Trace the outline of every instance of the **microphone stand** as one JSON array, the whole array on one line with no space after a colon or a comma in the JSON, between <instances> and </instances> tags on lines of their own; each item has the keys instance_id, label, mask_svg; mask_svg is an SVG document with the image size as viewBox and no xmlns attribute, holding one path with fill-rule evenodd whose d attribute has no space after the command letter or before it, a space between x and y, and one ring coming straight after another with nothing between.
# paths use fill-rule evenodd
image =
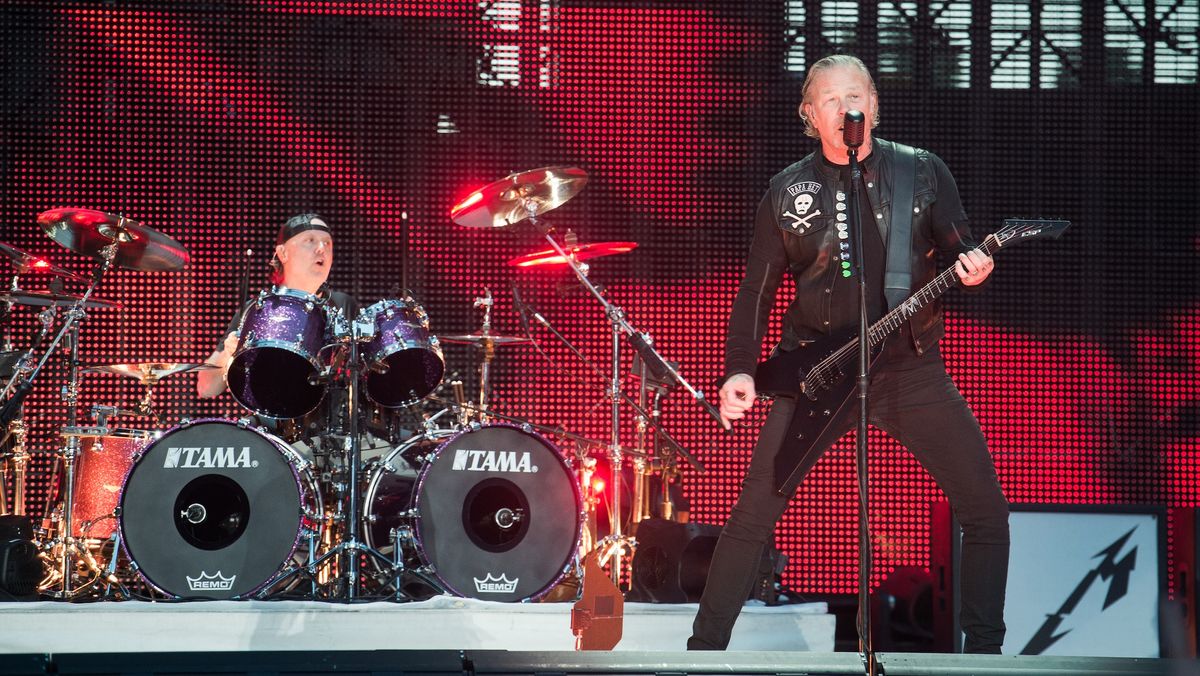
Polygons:
<instances>
[{"instance_id":1,"label":"microphone stand","mask_svg":"<svg viewBox=\"0 0 1200 676\"><path fill-rule=\"evenodd\" d=\"M849 139L856 134L846 133L850 174L850 186L847 192L849 221L853 239L854 260L859 292L858 359L857 386L859 409L856 439L856 470L860 505L858 523L859 544L858 627L860 653L867 676L874 676L878 673L872 638L869 589L872 566L872 553L869 528L868 451L867 429L868 423L868 372L870 363L869 322L867 306L867 289L864 264L863 227L860 210L859 186L862 181L862 169L856 157L863 138ZM846 111L847 132L854 113L858 113L858 124L865 124L860 111Z\"/></svg>"}]
</instances>

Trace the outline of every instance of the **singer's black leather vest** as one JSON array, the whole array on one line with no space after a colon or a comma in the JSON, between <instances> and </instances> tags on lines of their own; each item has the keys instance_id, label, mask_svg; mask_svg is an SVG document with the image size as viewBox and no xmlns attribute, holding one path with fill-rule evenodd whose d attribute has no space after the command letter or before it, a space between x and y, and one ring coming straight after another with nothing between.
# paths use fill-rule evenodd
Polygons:
<instances>
[{"instance_id":1,"label":"singer's black leather vest","mask_svg":"<svg viewBox=\"0 0 1200 676\"><path fill-rule=\"evenodd\" d=\"M838 170L824 161L818 153L811 154L774 176L759 208L757 229L765 227L762 219L771 219L782 240L788 274L795 280L796 294L785 315L780 349L789 350L830 333L830 304L847 300L835 298L835 275L840 273L837 254L840 239L837 224L846 199ZM863 213L864 227L878 227L885 245L893 208L913 209L910 293L931 281L939 272L938 251L952 255L975 248L960 207L956 210L960 217L934 222L931 206L939 199L959 205L956 185L941 160L927 151L917 148L913 204L893 205L892 197L895 144L875 137L870 155L862 163L870 213ZM751 289L773 294L779 271L770 271L752 252L732 318L726 357L726 375L738 372L751 372L760 351L748 326L757 324L760 315L742 295ZM911 318L909 336L918 355L935 346L944 333L941 302L935 301Z\"/></svg>"}]
</instances>

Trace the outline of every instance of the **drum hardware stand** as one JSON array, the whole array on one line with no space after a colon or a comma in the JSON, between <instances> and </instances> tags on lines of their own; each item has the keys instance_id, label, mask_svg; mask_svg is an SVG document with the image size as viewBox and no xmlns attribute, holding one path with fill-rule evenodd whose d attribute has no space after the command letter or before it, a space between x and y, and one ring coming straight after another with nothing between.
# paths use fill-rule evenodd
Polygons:
<instances>
[{"instance_id":1,"label":"drum hardware stand","mask_svg":"<svg viewBox=\"0 0 1200 676\"><path fill-rule=\"evenodd\" d=\"M0 465L0 514L8 514L7 507L10 496L7 494L8 478L7 467L11 466L11 472L13 484L12 501L12 514L20 516L26 514L25 505L26 488L25 484L27 464L29 457L26 449L27 429L23 420L23 415L19 413L18 417L9 423L7 434L13 441L12 450L4 465Z\"/></svg>"},{"instance_id":2,"label":"drum hardware stand","mask_svg":"<svg viewBox=\"0 0 1200 676\"><path fill-rule=\"evenodd\" d=\"M115 259L118 245L115 241L101 249L102 259L86 291L69 309L57 334L33 369L26 375L20 370L11 378L3 394L13 393L0 412L0 422L6 425L13 420L24 398L32 391L33 381L64 338L69 335L68 381L63 390L67 413L67 426L63 432L76 428L77 420L77 402L79 379L78 344L78 322L86 317L83 307ZM59 545L61 590L51 594L58 598L69 599L75 596L71 585L75 557L77 553L94 574L99 575L102 571L85 547L80 545L72 530L75 472L76 461L80 449L78 435L67 434L66 446L60 450L65 473L65 492L62 527L50 546Z\"/></svg>"},{"instance_id":3,"label":"drum hardware stand","mask_svg":"<svg viewBox=\"0 0 1200 676\"><path fill-rule=\"evenodd\" d=\"M360 498L361 444L358 434L359 414L360 381L364 368L359 355L358 344L374 338L374 326L353 320L350 324L350 337L345 341L349 353L345 365L344 374L347 379L347 411L348 437L345 442L348 459L345 510L341 513L344 519L344 538L336 545L325 552L308 566L308 572L314 575L317 568L327 560L337 557L341 564L337 570L343 571L346 579L345 600L357 599L360 580L361 554L370 555L390 566L392 562L390 558L360 540L359 535L361 512ZM290 571L275 577L264 589L268 588L284 578L299 571Z\"/></svg>"},{"instance_id":4,"label":"drum hardware stand","mask_svg":"<svg viewBox=\"0 0 1200 676\"><path fill-rule=\"evenodd\" d=\"M120 557L120 549L121 541L119 528L116 528L109 539L112 543L112 554L107 565L103 571L103 576L106 582L103 592L104 598L111 598L114 585L124 599L128 599L132 597L128 589L119 579L116 574L118 561Z\"/></svg>"},{"instance_id":5,"label":"drum hardware stand","mask_svg":"<svg viewBox=\"0 0 1200 676\"><path fill-rule=\"evenodd\" d=\"M577 457L579 463L578 478L583 506L583 517L584 525L580 540L579 557L584 557L595 549L598 543L598 526L596 511L600 501L597 492L593 490L592 480L597 462L596 458L584 455L580 453Z\"/></svg>"},{"instance_id":6,"label":"drum hardware stand","mask_svg":"<svg viewBox=\"0 0 1200 676\"><path fill-rule=\"evenodd\" d=\"M631 520L634 525L655 515L651 500L649 479L657 465L661 478L661 500L657 505L661 518L670 521L675 519L676 513L670 490L670 479L680 475L674 450L667 444L660 443L661 437L662 403L671 392L672 384L653 378L647 364L635 355L633 367L639 378L639 404L644 408L649 408L650 422L642 417L638 417L638 448L645 456L634 458L635 476L638 483L635 487L634 496L635 509L632 513Z\"/></svg>"},{"instance_id":7,"label":"drum hardware stand","mask_svg":"<svg viewBox=\"0 0 1200 676\"><path fill-rule=\"evenodd\" d=\"M467 406L464 385L462 380L457 379L450 382L453 394L457 405L456 410L458 424L465 426L469 424L470 420L470 411Z\"/></svg>"},{"instance_id":8,"label":"drum hardware stand","mask_svg":"<svg viewBox=\"0 0 1200 676\"><path fill-rule=\"evenodd\" d=\"M490 382L490 365L495 355L495 346L493 341L485 338L479 347L482 352L482 360L479 367L480 383L476 413L477 421L481 424L486 424L488 420L487 416ZM484 297L479 297L474 300L474 307L483 309L483 318L480 333L485 336L491 333L491 314L494 302L490 289L484 286Z\"/></svg>"},{"instance_id":9,"label":"drum hardware stand","mask_svg":"<svg viewBox=\"0 0 1200 676\"><path fill-rule=\"evenodd\" d=\"M415 547L415 533L409 525L401 525L389 530L389 541L393 548L388 576L394 589L394 601L410 601L416 598L403 590L403 578L407 575L411 575L441 594L446 592L444 586L427 572L423 567L410 568L404 561L404 554L406 547ZM409 517L414 516L405 512L404 516Z\"/></svg>"},{"instance_id":10,"label":"drum hardware stand","mask_svg":"<svg viewBox=\"0 0 1200 676\"><path fill-rule=\"evenodd\" d=\"M538 201L528 198L523 204L530 224L545 237L557 254L563 258L581 283L601 305L611 326L611 364L609 386L611 409L610 440L608 458L611 468L612 497L610 503L612 511L617 517L611 521L612 533L604 538L597 546L602 549L601 564L612 559L611 576L614 583L619 584L624 549L628 548L632 551L636 546L636 540L623 532L621 521L621 472L624 454L620 444L620 406L622 401L626 401L635 407L642 416L648 418L643 409L625 395L621 387L620 351L622 333L626 334L637 352L656 375L668 376L687 390L710 415L720 420L719 411L710 403L658 354L649 335L636 330L627 320L623 309L611 303L588 277L588 265L580 262L556 240L552 226L538 216ZM703 467L680 446L681 453L693 466L703 472Z\"/></svg>"}]
</instances>

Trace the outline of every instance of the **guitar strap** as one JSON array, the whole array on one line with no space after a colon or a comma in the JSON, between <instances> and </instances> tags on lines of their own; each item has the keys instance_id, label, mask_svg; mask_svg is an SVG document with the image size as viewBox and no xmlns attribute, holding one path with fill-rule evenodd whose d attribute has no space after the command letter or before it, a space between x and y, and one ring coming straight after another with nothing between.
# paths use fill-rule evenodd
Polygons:
<instances>
[{"instance_id":1,"label":"guitar strap","mask_svg":"<svg viewBox=\"0 0 1200 676\"><path fill-rule=\"evenodd\" d=\"M887 255L884 280L885 296L889 310L894 309L910 295L912 275L911 260L911 230L913 211L916 164L915 149L911 146L895 142L890 167L893 179L893 191L892 208L887 241Z\"/></svg>"}]
</instances>

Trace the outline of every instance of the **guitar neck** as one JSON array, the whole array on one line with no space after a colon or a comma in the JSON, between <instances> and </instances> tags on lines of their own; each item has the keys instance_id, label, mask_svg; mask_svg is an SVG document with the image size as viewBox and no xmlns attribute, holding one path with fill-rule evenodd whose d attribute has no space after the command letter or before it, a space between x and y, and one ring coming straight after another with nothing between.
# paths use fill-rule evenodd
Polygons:
<instances>
[{"instance_id":1,"label":"guitar neck","mask_svg":"<svg viewBox=\"0 0 1200 676\"><path fill-rule=\"evenodd\" d=\"M871 347L876 346L898 329L908 320L921 310L957 284L958 277L953 265L952 265L872 325L868 332ZM989 256L1001 246L995 236L989 234L978 248Z\"/></svg>"}]
</instances>

